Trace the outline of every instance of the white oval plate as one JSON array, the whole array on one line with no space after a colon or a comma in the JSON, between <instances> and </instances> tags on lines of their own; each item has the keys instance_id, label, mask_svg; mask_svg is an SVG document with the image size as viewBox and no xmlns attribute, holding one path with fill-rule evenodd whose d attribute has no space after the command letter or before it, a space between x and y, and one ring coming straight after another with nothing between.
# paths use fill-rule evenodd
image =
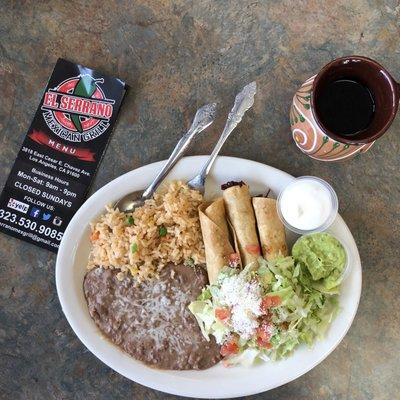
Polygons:
<instances>
[{"instance_id":1,"label":"white oval plate","mask_svg":"<svg viewBox=\"0 0 400 400\"><path fill-rule=\"evenodd\" d=\"M265 363L251 368L238 367L226 368L219 364L205 371L168 371L149 368L129 356L102 336L89 314L82 287L89 251L89 223L102 213L106 204L112 203L129 192L145 188L160 169L164 161L142 167L121 176L100 189L85 202L75 215L68 226L59 249L56 266L56 280L58 295L63 311L73 330L86 347L103 362L116 371L129 379L154 389L173 394L191 397L206 398L227 398L251 395L272 389L289 382L304 374L325 359L339 344L350 327L357 310L361 291L361 265L357 247L349 230L342 218L338 217L330 229L333 234L344 243L347 249L351 268L343 283L340 298L341 312L333 322L324 340L317 342L312 349L302 346L297 349L292 356L282 361ZM243 180L248 183L253 194L264 193L267 186L277 195L293 178L286 173L266 165L248 160L230 157L218 157L207 182L207 197L211 197L218 192L221 184L229 180ZM198 173L208 156L195 156L182 159L167 178L188 180Z\"/></svg>"}]
</instances>

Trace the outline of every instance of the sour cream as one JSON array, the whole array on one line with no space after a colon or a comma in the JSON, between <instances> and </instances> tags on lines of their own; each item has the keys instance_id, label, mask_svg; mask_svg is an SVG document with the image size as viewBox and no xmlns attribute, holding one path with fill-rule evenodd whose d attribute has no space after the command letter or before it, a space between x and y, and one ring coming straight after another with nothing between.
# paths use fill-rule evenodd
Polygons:
<instances>
[{"instance_id":1,"label":"sour cream","mask_svg":"<svg viewBox=\"0 0 400 400\"><path fill-rule=\"evenodd\" d=\"M285 225L291 230L300 233L316 231L326 229L333 221L337 214L338 206L338 202L336 194L331 186L326 182L321 179L314 177L300 177L295 180L286 187L281 193L278 199L278 212Z\"/></svg>"}]
</instances>

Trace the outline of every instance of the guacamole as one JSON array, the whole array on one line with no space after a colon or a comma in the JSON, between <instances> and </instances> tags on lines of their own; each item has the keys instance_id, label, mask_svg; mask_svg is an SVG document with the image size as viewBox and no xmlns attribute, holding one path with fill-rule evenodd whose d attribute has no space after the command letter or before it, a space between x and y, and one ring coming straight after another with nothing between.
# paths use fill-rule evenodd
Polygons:
<instances>
[{"instance_id":1,"label":"guacamole","mask_svg":"<svg viewBox=\"0 0 400 400\"><path fill-rule=\"evenodd\" d=\"M340 284L347 259L346 251L340 242L334 237L328 233L317 233L299 237L292 249L292 255L302 266L306 268L312 279L322 291L329 291Z\"/></svg>"}]
</instances>

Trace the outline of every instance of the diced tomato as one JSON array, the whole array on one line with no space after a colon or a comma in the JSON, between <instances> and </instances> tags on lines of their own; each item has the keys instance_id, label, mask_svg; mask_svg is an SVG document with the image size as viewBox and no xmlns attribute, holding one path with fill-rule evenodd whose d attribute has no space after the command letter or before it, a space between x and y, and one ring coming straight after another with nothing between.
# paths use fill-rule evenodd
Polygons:
<instances>
[{"instance_id":1,"label":"diced tomato","mask_svg":"<svg viewBox=\"0 0 400 400\"><path fill-rule=\"evenodd\" d=\"M95 231L91 234L90 238L92 242L95 241L99 239L100 233L99 231Z\"/></svg>"},{"instance_id":2,"label":"diced tomato","mask_svg":"<svg viewBox=\"0 0 400 400\"><path fill-rule=\"evenodd\" d=\"M270 341L273 331L273 325L269 322L266 321L261 323L261 325L257 328L256 332L257 342L258 346L261 347L268 349L272 347Z\"/></svg>"},{"instance_id":3,"label":"diced tomato","mask_svg":"<svg viewBox=\"0 0 400 400\"><path fill-rule=\"evenodd\" d=\"M273 296L271 296L271 301L272 305L270 306L274 307L279 306L282 302L281 297L277 295Z\"/></svg>"},{"instance_id":4,"label":"diced tomato","mask_svg":"<svg viewBox=\"0 0 400 400\"><path fill-rule=\"evenodd\" d=\"M265 296L262 300L261 305L260 307L262 312L265 313L267 312L269 308L275 307L280 305L282 301L281 300L280 296L274 295L272 296Z\"/></svg>"},{"instance_id":5,"label":"diced tomato","mask_svg":"<svg viewBox=\"0 0 400 400\"><path fill-rule=\"evenodd\" d=\"M270 337L270 336L262 327L258 327L256 331L257 340L265 341L269 341Z\"/></svg>"},{"instance_id":6,"label":"diced tomato","mask_svg":"<svg viewBox=\"0 0 400 400\"><path fill-rule=\"evenodd\" d=\"M268 341L263 341L261 338L257 338L257 345L262 348L269 349L273 348L272 347L272 344Z\"/></svg>"},{"instance_id":7,"label":"diced tomato","mask_svg":"<svg viewBox=\"0 0 400 400\"><path fill-rule=\"evenodd\" d=\"M268 323L263 323L257 328L256 333L257 338L260 338L262 341L267 342L270 340L272 332L273 327L272 324Z\"/></svg>"},{"instance_id":8,"label":"diced tomato","mask_svg":"<svg viewBox=\"0 0 400 400\"><path fill-rule=\"evenodd\" d=\"M239 352L239 348L238 344L234 341L230 341L225 343L221 346L220 353L223 357L225 357L231 355L236 354Z\"/></svg>"},{"instance_id":9,"label":"diced tomato","mask_svg":"<svg viewBox=\"0 0 400 400\"><path fill-rule=\"evenodd\" d=\"M231 253L228 257L228 259L229 265L234 266L238 266L236 265L240 264L240 255L237 253Z\"/></svg>"},{"instance_id":10,"label":"diced tomato","mask_svg":"<svg viewBox=\"0 0 400 400\"><path fill-rule=\"evenodd\" d=\"M261 253L260 246L258 245L246 245L245 248L246 251L251 254L258 255Z\"/></svg>"},{"instance_id":11,"label":"diced tomato","mask_svg":"<svg viewBox=\"0 0 400 400\"><path fill-rule=\"evenodd\" d=\"M230 318L231 314L230 310L227 308L216 308L215 311L215 317L222 321L224 321Z\"/></svg>"}]
</instances>

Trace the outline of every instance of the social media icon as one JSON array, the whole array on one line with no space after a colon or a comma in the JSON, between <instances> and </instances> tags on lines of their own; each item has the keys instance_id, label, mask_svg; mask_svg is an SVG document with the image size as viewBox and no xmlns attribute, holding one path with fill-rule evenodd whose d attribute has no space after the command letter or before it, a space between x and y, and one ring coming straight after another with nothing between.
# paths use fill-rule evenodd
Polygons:
<instances>
[{"instance_id":1,"label":"social media icon","mask_svg":"<svg viewBox=\"0 0 400 400\"><path fill-rule=\"evenodd\" d=\"M60 217L56 216L55 218L54 216L53 223L56 226L61 226L62 224L62 219Z\"/></svg>"},{"instance_id":2,"label":"social media icon","mask_svg":"<svg viewBox=\"0 0 400 400\"><path fill-rule=\"evenodd\" d=\"M9 200L7 206L8 207L12 209L20 212L25 214L27 213L29 209L29 205L13 198L9 198Z\"/></svg>"},{"instance_id":3,"label":"social media icon","mask_svg":"<svg viewBox=\"0 0 400 400\"><path fill-rule=\"evenodd\" d=\"M30 216L36 218L38 218L40 215L41 210L39 208L33 207L32 208L30 212Z\"/></svg>"},{"instance_id":4,"label":"social media icon","mask_svg":"<svg viewBox=\"0 0 400 400\"><path fill-rule=\"evenodd\" d=\"M43 220L46 221L50 220L50 219L52 215L53 214L49 213L43 212L42 217Z\"/></svg>"}]
</instances>

